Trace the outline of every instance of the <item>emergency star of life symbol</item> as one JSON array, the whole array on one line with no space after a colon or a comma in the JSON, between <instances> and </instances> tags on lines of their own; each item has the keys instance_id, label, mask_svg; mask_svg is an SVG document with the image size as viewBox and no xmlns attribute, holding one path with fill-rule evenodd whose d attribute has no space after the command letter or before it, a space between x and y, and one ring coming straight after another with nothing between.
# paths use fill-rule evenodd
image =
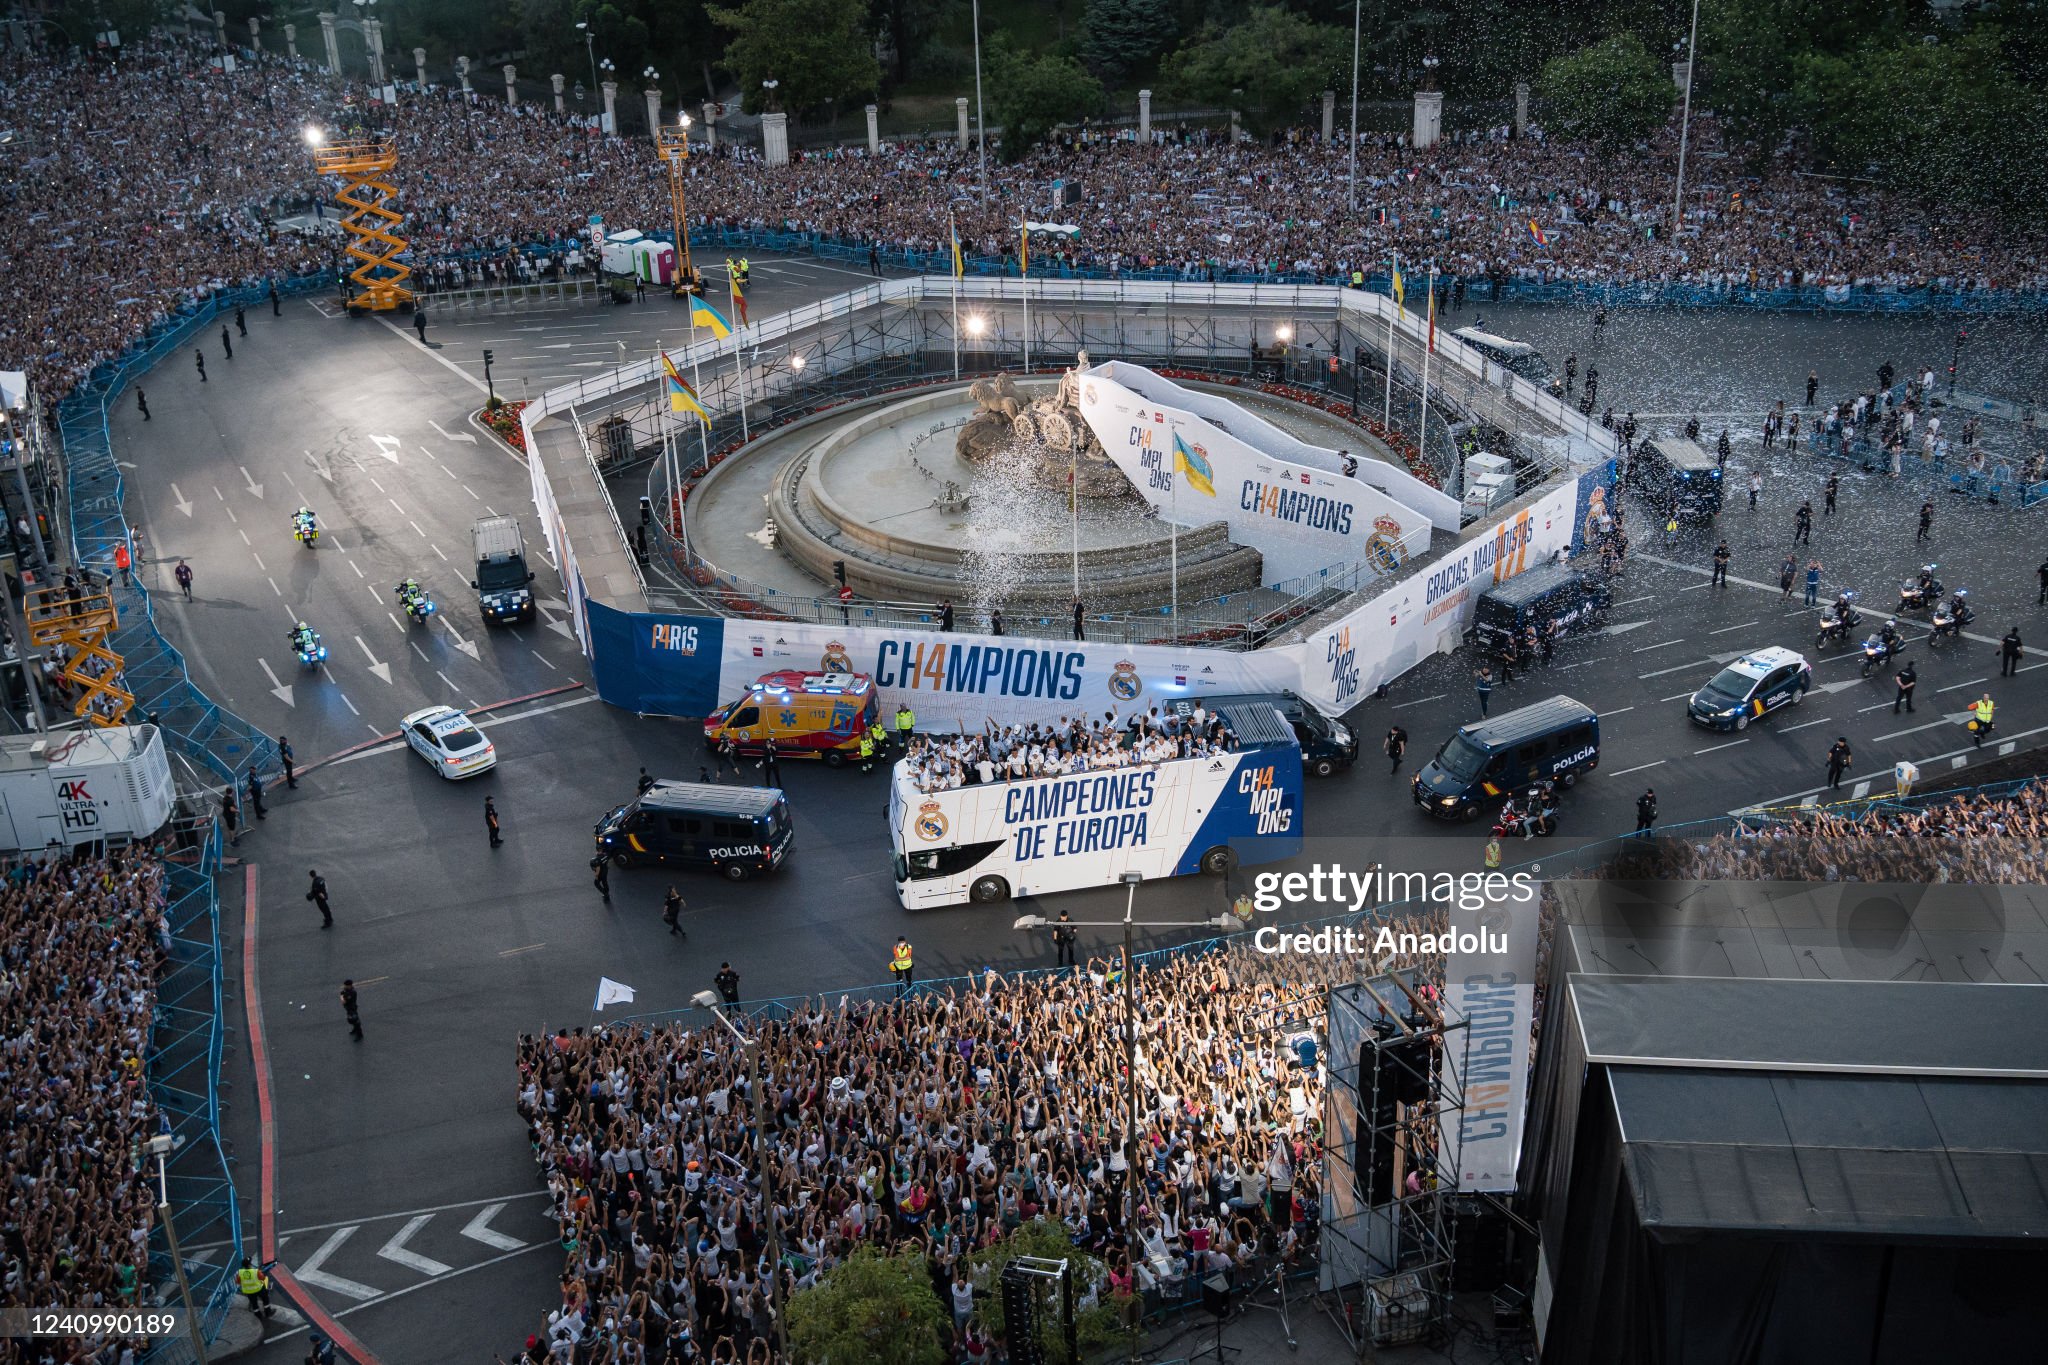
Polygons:
<instances>
[{"instance_id":1,"label":"emergency star of life symbol","mask_svg":"<svg viewBox=\"0 0 2048 1365\"><path fill-rule=\"evenodd\" d=\"M915 822L915 829L920 838L933 843L946 836L949 825L939 804L935 802L926 802L920 806L918 816Z\"/></svg>"}]
</instances>

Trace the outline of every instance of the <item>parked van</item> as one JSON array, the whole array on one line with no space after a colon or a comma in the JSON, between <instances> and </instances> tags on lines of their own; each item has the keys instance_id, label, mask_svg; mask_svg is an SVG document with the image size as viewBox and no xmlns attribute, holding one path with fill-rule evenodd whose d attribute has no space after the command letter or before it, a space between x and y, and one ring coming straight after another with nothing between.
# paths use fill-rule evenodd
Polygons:
<instances>
[{"instance_id":1,"label":"parked van","mask_svg":"<svg viewBox=\"0 0 2048 1365\"><path fill-rule=\"evenodd\" d=\"M1724 477L1716 457L1684 437L1657 437L1641 442L1628 469L1629 481L1637 486L1650 504L1664 516L1674 515L1682 522L1708 522L1722 510Z\"/></svg>"},{"instance_id":2,"label":"parked van","mask_svg":"<svg viewBox=\"0 0 2048 1365\"><path fill-rule=\"evenodd\" d=\"M1612 602L1610 591L1598 577L1581 572L1567 565L1551 563L1529 569L1480 595L1475 608L1474 627L1481 647L1494 652L1508 639L1519 640L1532 625L1542 637L1554 622L1567 633L1583 632L1596 625Z\"/></svg>"},{"instance_id":3,"label":"parked van","mask_svg":"<svg viewBox=\"0 0 2048 1365\"><path fill-rule=\"evenodd\" d=\"M1460 728L1411 781L1412 798L1432 815L1445 819L1472 818L1487 802L1546 778L1569 788L1581 774L1597 769L1599 750L1598 716L1590 707L1561 695Z\"/></svg>"},{"instance_id":4,"label":"parked van","mask_svg":"<svg viewBox=\"0 0 2048 1365\"><path fill-rule=\"evenodd\" d=\"M646 865L710 867L734 883L774 870L786 859L794 839L790 806L780 789L667 781L663 779L633 801L612 809L594 828L597 852L621 867Z\"/></svg>"},{"instance_id":5,"label":"parked van","mask_svg":"<svg viewBox=\"0 0 2048 1365\"><path fill-rule=\"evenodd\" d=\"M1302 752L1303 771L1318 777L1328 777L1356 762L1359 745L1357 735L1342 722L1330 719L1297 694L1285 689L1271 693L1239 694L1198 698L1177 698L1171 705L1177 715L1189 716L1198 701L1212 714L1223 708L1256 705L1276 708L1292 729Z\"/></svg>"},{"instance_id":6,"label":"parked van","mask_svg":"<svg viewBox=\"0 0 2048 1365\"><path fill-rule=\"evenodd\" d=\"M759 754L772 735L780 758L815 756L834 768L859 755L861 733L880 716L878 693L870 674L787 671L768 674L749 685L745 695L723 706L705 720L703 730L707 747L727 738L741 754Z\"/></svg>"}]
</instances>

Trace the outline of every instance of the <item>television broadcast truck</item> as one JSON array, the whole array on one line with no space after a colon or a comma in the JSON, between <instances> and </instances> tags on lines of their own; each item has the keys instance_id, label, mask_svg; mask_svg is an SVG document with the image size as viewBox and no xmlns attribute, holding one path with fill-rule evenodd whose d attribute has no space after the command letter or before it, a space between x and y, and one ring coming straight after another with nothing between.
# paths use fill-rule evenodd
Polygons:
<instances>
[{"instance_id":1,"label":"television broadcast truck","mask_svg":"<svg viewBox=\"0 0 2048 1365\"><path fill-rule=\"evenodd\" d=\"M1290 724L1272 705L1244 704L1215 709L1238 746L1229 752L1141 765L971 785L927 793L919 790L909 765L899 762L892 773L888 812L898 896L907 908L964 903L995 904L1014 897L1117 884L1127 871L1152 879L1202 872L1221 875L1233 867L1285 859L1300 852L1303 828L1301 749Z\"/></svg>"}]
</instances>

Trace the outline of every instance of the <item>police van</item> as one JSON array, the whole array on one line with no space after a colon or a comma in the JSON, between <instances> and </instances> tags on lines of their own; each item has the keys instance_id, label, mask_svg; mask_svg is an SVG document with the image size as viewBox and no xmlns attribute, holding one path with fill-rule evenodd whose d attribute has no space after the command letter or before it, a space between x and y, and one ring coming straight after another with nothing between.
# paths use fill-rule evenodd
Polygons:
<instances>
[{"instance_id":1,"label":"police van","mask_svg":"<svg viewBox=\"0 0 2048 1365\"><path fill-rule=\"evenodd\" d=\"M1581 775L1598 768L1599 732L1597 712L1562 694L1458 729L1410 782L1413 800L1430 814L1443 819L1466 819L1478 815L1488 802L1541 780L1553 780L1569 788Z\"/></svg>"},{"instance_id":2,"label":"police van","mask_svg":"<svg viewBox=\"0 0 2048 1365\"><path fill-rule=\"evenodd\" d=\"M898 894L906 908L965 903L992 904L1022 896L1117 884L1128 871L1152 879L1203 872L1213 874L1296 855L1303 833L1301 749L1288 722L1271 706L1244 704L1216 708L1239 747L1221 754L1056 776L979 784L931 792L919 791L909 764L897 764L892 779L887 812Z\"/></svg>"},{"instance_id":3,"label":"police van","mask_svg":"<svg viewBox=\"0 0 2048 1365\"><path fill-rule=\"evenodd\" d=\"M1628 469L1628 478L1659 513L1684 522L1708 522L1718 515L1723 505L1723 472L1716 457L1686 438L1660 436L1641 442Z\"/></svg>"},{"instance_id":4,"label":"police van","mask_svg":"<svg viewBox=\"0 0 2048 1365\"><path fill-rule=\"evenodd\" d=\"M793 843L793 823L789 804L781 789L731 786L662 780L631 802L613 808L593 830L597 852L621 868L645 865L710 867L734 883L776 870L786 859Z\"/></svg>"},{"instance_id":5,"label":"police van","mask_svg":"<svg viewBox=\"0 0 2048 1365\"><path fill-rule=\"evenodd\" d=\"M1475 605L1474 629L1481 645L1493 651L1509 640L1521 641L1527 628L1534 627L1541 638L1554 623L1570 634L1596 627L1611 604L1611 593L1601 580L1563 564L1544 564L1527 570L1482 594Z\"/></svg>"}]
</instances>

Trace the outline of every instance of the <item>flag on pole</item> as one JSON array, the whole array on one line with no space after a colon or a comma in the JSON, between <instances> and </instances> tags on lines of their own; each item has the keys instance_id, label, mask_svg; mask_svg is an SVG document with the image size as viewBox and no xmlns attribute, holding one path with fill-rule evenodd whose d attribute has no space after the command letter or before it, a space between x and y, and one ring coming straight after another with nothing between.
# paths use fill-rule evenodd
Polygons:
<instances>
[{"instance_id":1,"label":"flag on pole","mask_svg":"<svg viewBox=\"0 0 2048 1365\"><path fill-rule=\"evenodd\" d=\"M593 1012L600 1012L608 1005L634 1002L635 990L630 986L613 980L607 977L601 977L593 1007Z\"/></svg>"},{"instance_id":2,"label":"flag on pole","mask_svg":"<svg viewBox=\"0 0 2048 1365\"><path fill-rule=\"evenodd\" d=\"M1212 498L1216 497L1213 467L1202 451L1190 448L1176 432L1172 437L1173 445L1174 468L1177 475L1184 475L1191 488L1204 495Z\"/></svg>"},{"instance_id":3,"label":"flag on pole","mask_svg":"<svg viewBox=\"0 0 2048 1365\"><path fill-rule=\"evenodd\" d=\"M1398 307L1405 307L1405 282L1396 260L1393 266L1392 275L1392 291Z\"/></svg>"},{"instance_id":4,"label":"flag on pole","mask_svg":"<svg viewBox=\"0 0 2048 1365\"><path fill-rule=\"evenodd\" d=\"M1029 252L1028 248L1029 234L1029 224L1027 223L1021 226L1020 253L1020 274L1028 274L1028 268Z\"/></svg>"},{"instance_id":5,"label":"flag on pole","mask_svg":"<svg viewBox=\"0 0 2048 1365\"><path fill-rule=\"evenodd\" d=\"M662 351L661 358L664 370L665 386L669 395L672 412L693 412L703 421L708 422L708 414L703 407L694 388L683 378L667 353Z\"/></svg>"},{"instance_id":6,"label":"flag on pole","mask_svg":"<svg viewBox=\"0 0 2048 1365\"><path fill-rule=\"evenodd\" d=\"M1548 246L1547 238L1533 218L1528 220L1528 228L1538 246Z\"/></svg>"},{"instance_id":7,"label":"flag on pole","mask_svg":"<svg viewBox=\"0 0 2048 1365\"><path fill-rule=\"evenodd\" d=\"M710 328L716 336L722 339L731 336L732 330L729 320L706 300L693 295L691 301L691 322L693 326L702 326Z\"/></svg>"},{"instance_id":8,"label":"flag on pole","mask_svg":"<svg viewBox=\"0 0 2048 1365\"><path fill-rule=\"evenodd\" d=\"M741 326L748 325L747 307L741 287L737 278L729 277L729 286L734 310Z\"/></svg>"},{"instance_id":9,"label":"flag on pole","mask_svg":"<svg viewBox=\"0 0 2048 1365\"><path fill-rule=\"evenodd\" d=\"M949 213L949 235L951 246L953 274L956 279L964 277L964 260L961 244L957 234L957 228Z\"/></svg>"},{"instance_id":10,"label":"flag on pole","mask_svg":"<svg viewBox=\"0 0 2048 1365\"><path fill-rule=\"evenodd\" d=\"M1434 275L1432 271L1432 277L1428 309L1428 350L1432 353L1437 349L1436 332L1436 290L1434 286Z\"/></svg>"}]
</instances>

